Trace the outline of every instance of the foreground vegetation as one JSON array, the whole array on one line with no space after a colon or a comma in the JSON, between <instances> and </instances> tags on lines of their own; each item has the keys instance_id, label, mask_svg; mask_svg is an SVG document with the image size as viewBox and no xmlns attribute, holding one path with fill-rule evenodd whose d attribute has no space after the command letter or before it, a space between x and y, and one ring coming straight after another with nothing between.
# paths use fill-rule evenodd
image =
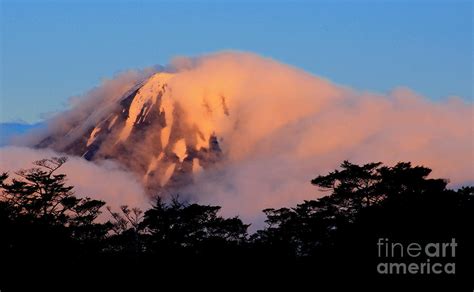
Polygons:
<instances>
[{"instance_id":1,"label":"foreground vegetation","mask_svg":"<svg viewBox=\"0 0 474 292\"><path fill-rule=\"evenodd\" d=\"M342 163L340 169L313 179L312 184L328 193L326 197L302 202L294 207L264 210L267 227L252 234L247 232L249 225L236 218L224 218L219 215L220 207L187 203L176 197L166 201L158 198L151 209L144 211L126 206L117 211L104 207L106 202L74 196L73 187L66 185L64 174L58 174L58 170L66 162L67 158L52 158L35 162L36 168L18 171L12 180L6 172L0 176L0 252L2 263L10 275L46 273L51 276L60 272L82 275L87 271L112 271L118 275L157 271L169 273L176 267L181 274L186 271L196 273L212 270L223 273L229 269L256 270L260 273L293 275L317 275L322 278L326 275L359 275L363 277L382 277L376 273L378 238L389 238L401 241L448 240L455 237L459 244L456 260L458 264L456 275L437 277L449 281L471 276L473 257L474 187L464 187L457 190L447 189L447 180L428 178L431 169L402 162L391 167L376 163L358 165L347 162ZM109 220L98 220L99 215Z\"/></svg>"}]
</instances>

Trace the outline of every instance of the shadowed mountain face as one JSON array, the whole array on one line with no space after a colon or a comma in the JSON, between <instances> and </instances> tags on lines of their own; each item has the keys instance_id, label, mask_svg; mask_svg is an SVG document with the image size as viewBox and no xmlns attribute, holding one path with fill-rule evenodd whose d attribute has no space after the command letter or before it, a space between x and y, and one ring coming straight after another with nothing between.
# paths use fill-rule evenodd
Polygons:
<instances>
[{"instance_id":1,"label":"shadowed mountain face","mask_svg":"<svg viewBox=\"0 0 474 292\"><path fill-rule=\"evenodd\" d=\"M167 79L172 78L173 74L160 72L155 74L129 91L119 100L111 112L94 125L85 127L86 122L78 121L77 125L68 130L66 134L50 135L37 144L37 148L50 148L73 155L81 156L88 160L114 159L142 178L144 184L150 192L158 193L166 189L182 186L191 182L194 173L209 167L220 159L222 153L217 138L214 134L208 135L203 134L196 125L188 122L180 104L173 100L172 90L167 84Z\"/></svg>"}]
</instances>

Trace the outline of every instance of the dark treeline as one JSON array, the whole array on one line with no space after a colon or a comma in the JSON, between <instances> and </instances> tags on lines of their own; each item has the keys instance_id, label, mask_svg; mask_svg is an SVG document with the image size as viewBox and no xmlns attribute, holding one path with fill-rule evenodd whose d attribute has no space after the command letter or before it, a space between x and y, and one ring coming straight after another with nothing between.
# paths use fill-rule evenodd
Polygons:
<instances>
[{"instance_id":1,"label":"dark treeline","mask_svg":"<svg viewBox=\"0 0 474 292\"><path fill-rule=\"evenodd\" d=\"M314 178L311 182L315 187L327 191L327 195L321 198L302 202L294 207L262 210L266 216L266 227L252 234L248 232L249 225L236 218L224 218L219 215L220 207L188 203L176 197L166 202L158 198L150 209L144 211L126 206L117 211L105 207L105 202L87 198L79 198L74 195L73 187L66 184L65 175L57 173L67 158L52 158L35 162L36 168L17 171L11 180L6 172L0 176L1 195L0 200L0 254L6 278L43 273L54 280L54 275L70 273L85 280L98 274L108 272L119 278L136 274L156 272L157 281L166 281L166 275L190 273L205 274L210 279L219 272L238 282L243 280L235 272L276 283L285 278L319 282L330 276L342 278L355 275L362 281L400 279L401 275L379 275L376 268L380 258L377 254L377 243L380 237L402 242L449 241L454 237L458 243L455 275L404 275L401 279L426 279L457 283L473 274L473 257L474 187L464 187L457 190L446 189L447 180L429 178L430 168L403 163L391 167L376 163L361 165L343 162L339 170ZM344 281L335 281L332 286L343 285ZM97 219L102 212L107 221Z\"/></svg>"}]
</instances>

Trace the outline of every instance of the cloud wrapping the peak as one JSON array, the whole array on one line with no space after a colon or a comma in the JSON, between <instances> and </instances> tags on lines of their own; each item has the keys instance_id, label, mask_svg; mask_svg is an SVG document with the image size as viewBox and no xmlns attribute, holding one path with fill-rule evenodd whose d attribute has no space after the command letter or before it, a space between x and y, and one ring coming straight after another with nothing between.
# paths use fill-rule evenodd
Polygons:
<instances>
[{"instance_id":1,"label":"cloud wrapping the peak","mask_svg":"<svg viewBox=\"0 0 474 292\"><path fill-rule=\"evenodd\" d=\"M201 174L188 192L198 194L198 200L222 205L229 215L239 214L248 217L256 217L263 208L293 205L301 200L321 196L309 183L311 179L334 169L345 159L360 163L380 161L390 165L402 161L410 161L417 165L424 165L434 169L433 177L450 178L452 186L474 182L473 123L474 109L472 104L455 97L439 102L432 101L402 87L395 89L388 94L362 92L332 83L292 67L251 54L241 53L222 53L203 57L192 61L194 66L178 73L170 82L174 95L186 111L189 123L194 123L205 133L215 132L222 140L221 146L227 155L227 161L216 169ZM229 115L221 107L224 96Z\"/></svg>"},{"instance_id":2,"label":"cloud wrapping the peak","mask_svg":"<svg viewBox=\"0 0 474 292\"><path fill-rule=\"evenodd\" d=\"M194 58L179 57L166 69L174 74L167 82L173 104L178 104L184 113L181 117L189 128L195 128L205 137L215 133L226 158L214 168L199 172L192 185L179 191L196 202L222 205L224 215L240 215L249 222L261 222L261 210L270 207L292 206L304 199L316 198L321 195L309 183L311 179L334 169L344 160L360 163L379 161L391 165L400 161L410 161L416 165L424 165L434 169L433 177L449 178L453 186L474 182L474 140L473 122L474 110L472 103L455 98L435 102L400 86L387 94L360 91L336 84L287 65L249 53L225 52ZM70 111L53 119L49 131L56 133L70 129L72 125L80 124L82 128L90 127L105 117L117 103L119 98L144 75L118 76L92 91L78 101ZM70 181L77 186L87 183L78 176ZM113 200L130 200L122 197L123 192L116 197L110 196ZM151 149L154 145L141 145L142 149ZM104 190L104 194L119 190L110 186L112 190Z\"/></svg>"}]
</instances>

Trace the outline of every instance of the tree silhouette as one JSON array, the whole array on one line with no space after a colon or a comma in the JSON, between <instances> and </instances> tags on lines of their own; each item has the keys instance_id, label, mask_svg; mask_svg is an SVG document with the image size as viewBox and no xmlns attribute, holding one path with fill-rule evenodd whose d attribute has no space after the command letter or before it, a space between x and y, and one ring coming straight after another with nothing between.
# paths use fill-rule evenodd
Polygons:
<instances>
[{"instance_id":1,"label":"tree silhouette","mask_svg":"<svg viewBox=\"0 0 474 292\"><path fill-rule=\"evenodd\" d=\"M112 211L111 207L107 207L107 209L112 218L111 227L111 231L114 233L108 239L107 249L109 252L124 253L124 254L137 256L145 250L144 243L143 244L144 227L142 223L143 219L143 211L138 208L130 208L125 205L119 207L121 213Z\"/></svg>"},{"instance_id":2,"label":"tree silhouette","mask_svg":"<svg viewBox=\"0 0 474 292\"><path fill-rule=\"evenodd\" d=\"M326 275L337 273L346 275L355 274L369 276L377 280L376 266L377 261L375 244L379 238L388 238L404 241L449 241L455 237L459 244L458 262L460 269L456 279L467 277L472 270L472 247L474 243L472 237L474 217L474 204L473 187L465 187L455 191L447 189L447 180L429 178L430 169L422 166L413 166L409 163L401 162L392 167L384 166L380 163L371 163L359 166L346 161L341 164L341 169L317 177L310 182L330 194L319 199L306 201L292 208L265 209L267 227L257 232L253 238L256 247L270 258L277 258L286 263L305 263L303 267L311 267L311 271ZM298 270L303 274L306 270Z\"/></svg>"},{"instance_id":3,"label":"tree silhouette","mask_svg":"<svg viewBox=\"0 0 474 292\"><path fill-rule=\"evenodd\" d=\"M54 157L34 162L36 167L16 172L17 177L8 182L9 176L6 172L0 176L0 184L2 191L0 195L0 217L3 234L1 238L2 246L2 252L11 257L17 256L21 258L28 255L41 258L57 255L72 254L78 256L86 252L98 252L109 228L108 224L100 224L94 222L100 214L104 202L87 198L79 198L74 195L73 186L66 186L66 178L64 174L56 174L57 170L68 160L64 157Z\"/></svg>"},{"instance_id":4,"label":"tree silhouette","mask_svg":"<svg viewBox=\"0 0 474 292\"><path fill-rule=\"evenodd\" d=\"M97 221L105 202L75 196L72 186L67 185L65 175L56 173L67 160L63 157L34 161L35 168L15 172L16 177L10 178L8 173L0 174L0 256L2 264L9 267L9 275L26 267L35 271L53 271L55 275L71 273L70 266L76 267L73 277L85 270L100 274L105 270L120 275L143 277L142 273L149 271L172 277L173 271L196 275L200 272L235 279L241 265L261 278L268 274L276 282L284 278L297 280L291 284L311 283L317 274L319 282L332 275L379 279L375 266L380 259L376 257L376 244L379 238L390 238L402 241L450 240L455 237L459 245L457 253L458 272L453 278L438 277L447 281L470 279L473 269L474 187L463 187L457 190L447 189L447 180L430 178L431 169L421 166L413 166L407 162L400 162L393 166L386 166L379 162L359 165L344 161L339 169L313 179L311 183L327 194L323 197L304 201L293 207L271 208L263 210L267 226L248 236L248 226L237 217L225 218L219 215L220 206L191 204L174 197L167 204L163 198L157 198L152 207L144 213L141 209L122 206L117 213L109 207L102 224Z\"/></svg>"},{"instance_id":5,"label":"tree silhouette","mask_svg":"<svg viewBox=\"0 0 474 292\"><path fill-rule=\"evenodd\" d=\"M150 210L146 211L143 225L148 235L148 245L150 252L159 253L177 253L196 254L206 253L230 246L242 243L246 240L248 225L243 224L241 220L236 217L232 218L223 218L217 215L221 207L215 206L209 206L194 204L190 204L181 201L176 197L167 205L161 198L157 198L156 202ZM212 249L206 248L212 246Z\"/></svg>"}]
</instances>

